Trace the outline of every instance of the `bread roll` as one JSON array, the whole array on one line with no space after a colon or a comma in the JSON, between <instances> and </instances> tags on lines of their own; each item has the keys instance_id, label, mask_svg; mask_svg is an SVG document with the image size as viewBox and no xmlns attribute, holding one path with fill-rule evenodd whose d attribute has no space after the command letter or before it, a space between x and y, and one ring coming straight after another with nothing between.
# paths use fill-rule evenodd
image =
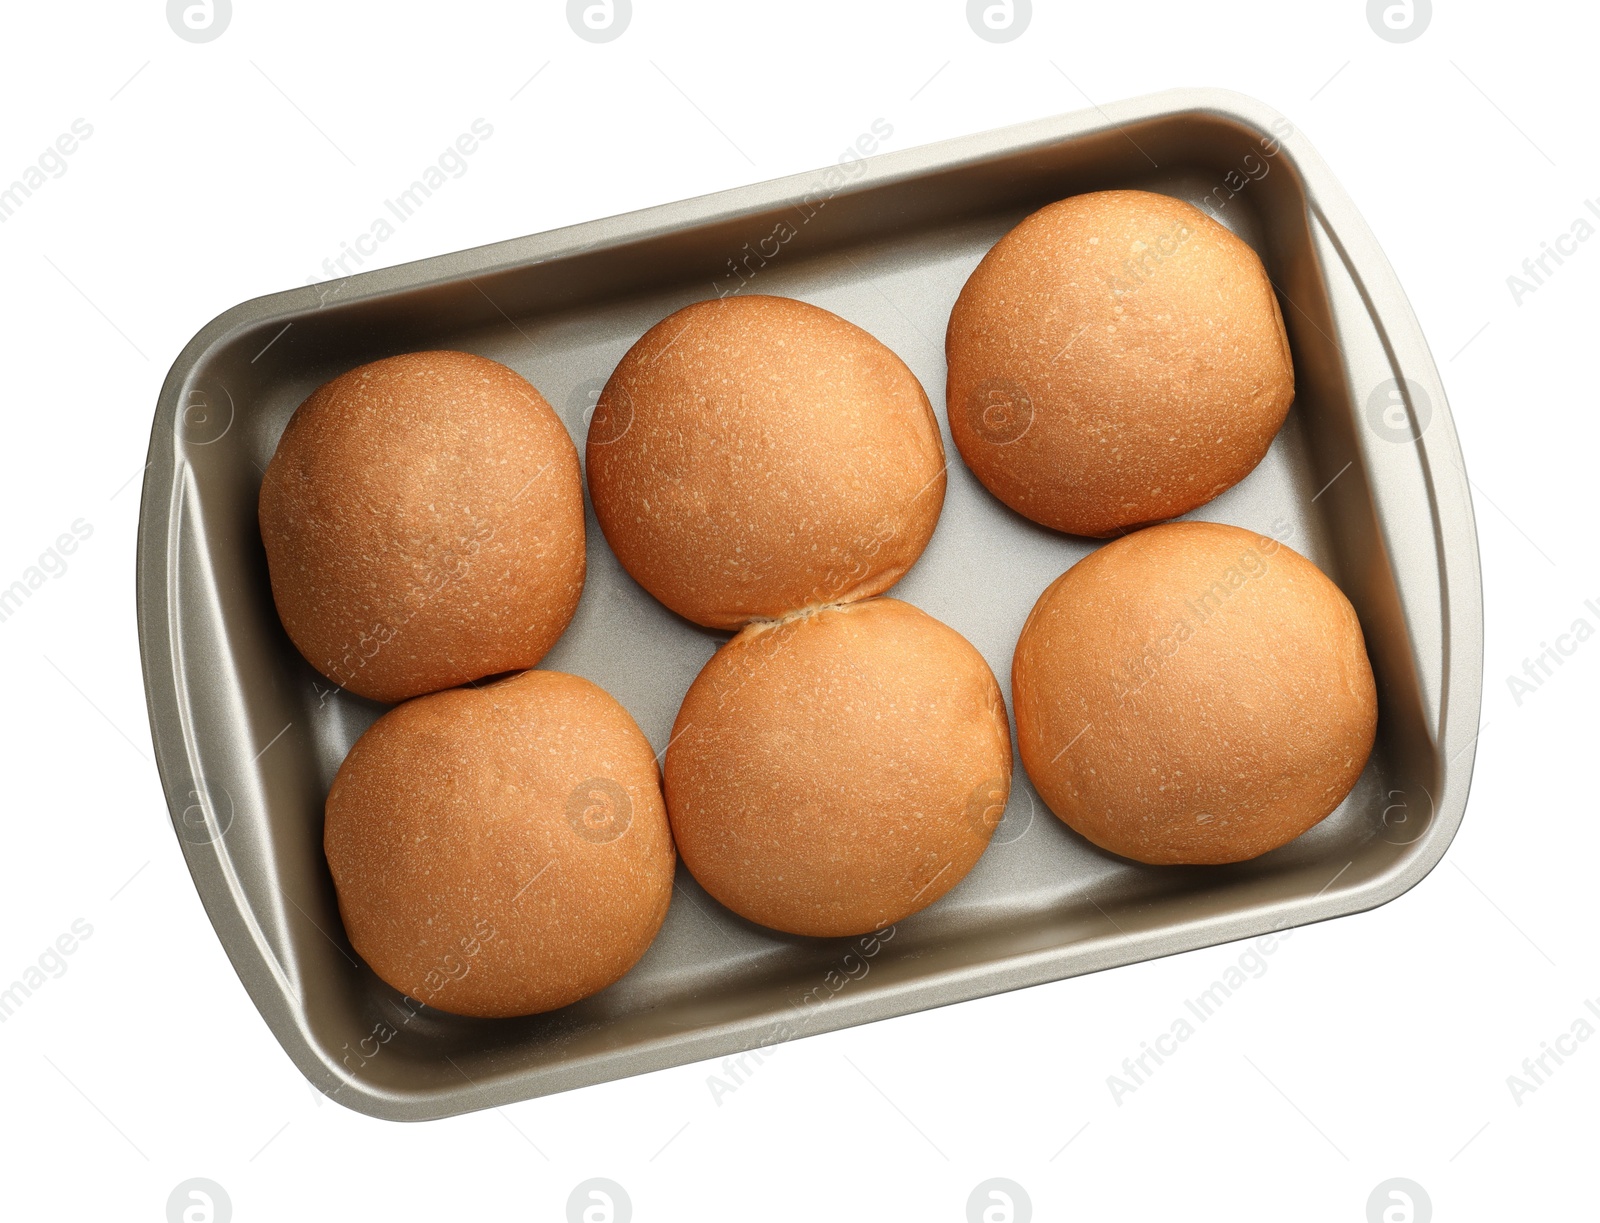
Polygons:
<instances>
[{"instance_id":1,"label":"bread roll","mask_svg":"<svg viewBox=\"0 0 1600 1223\"><path fill-rule=\"evenodd\" d=\"M545 1012L593 994L621 977L644 953L662 924L671 897L675 859L651 747L627 712L603 690L581 678L554 672L530 671L480 688L461 688L417 698L387 712L355 743L338 772L326 803L325 847L349 941L382 980L426 1005L461 1015L500 1017Z\"/></svg>"},{"instance_id":2,"label":"bread roll","mask_svg":"<svg viewBox=\"0 0 1600 1223\"><path fill-rule=\"evenodd\" d=\"M669 815L684 863L713 898L754 922L790 933L820 936L856 935L882 928L932 903L962 879L981 854L1005 809L1011 772L1010 731L998 685L981 656L960 634L906 603L882 597L747 628L720 649L689 688L674 727L664 769Z\"/></svg>"},{"instance_id":3,"label":"bread roll","mask_svg":"<svg viewBox=\"0 0 1600 1223\"><path fill-rule=\"evenodd\" d=\"M600 396L586 442L587 479L597 519L622 565L643 587L674 611L704 626L734 630L751 620L871 596L892 586L921 554L937 522L945 490L945 460L938 427L922 387L900 359L865 331L818 307L785 298L754 295L701 302L675 312L647 332L622 359Z\"/></svg>"},{"instance_id":4,"label":"bread roll","mask_svg":"<svg viewBox=\"0 0 1600 1223\"><path fill-rule=\"evenodd\" d=\"M527 381L498 362L460 352L434 351L392 357L355 368L318 388L294 413L267 469L260 492L259 517L274 599L288 635L310 663L336 684L365 697L390 702L509 670L531 667L545 655L572 619L585 577L584 509L576 449L553 410Z\"/></svg>"},{"instance_id":5,"label":"bread roll","mask_svg":"<svg viewBox=\"0 0 1600 1223\"><path fill-rule=\"evenodd\" d=\"M1188 512L1240 481L1263 458L1293 400L1293 369L1279 306L1261 261L1249 246L1189 204L1163 195L1120 189L1076 196L1045 207L1023 220L986 255L963 288L949 319L947 405L952 435L967 465L997 497L1024 516L1057 530L1100 537Z\"/></svg>"},{"instance_id":6,"label":"bread roll","mask_svg":"<svg viewBox=\"0 0 1600 1223\"><path fill-rule=\"evenodd\" d=\"M1377 713L1374 679L1356 614L1342 592L1311 562L1281 543L1232 526L1185 521L1149 528L1107 544L1069 569L1042 594L1025 624L1013 659L1013 694L1021 759L1040 796L1065 823L1103 849L1150 864L1225 863L1253 858L1292 840L1336 808L1359 778L1374 743Z\"/></svg>"}]
</instances>

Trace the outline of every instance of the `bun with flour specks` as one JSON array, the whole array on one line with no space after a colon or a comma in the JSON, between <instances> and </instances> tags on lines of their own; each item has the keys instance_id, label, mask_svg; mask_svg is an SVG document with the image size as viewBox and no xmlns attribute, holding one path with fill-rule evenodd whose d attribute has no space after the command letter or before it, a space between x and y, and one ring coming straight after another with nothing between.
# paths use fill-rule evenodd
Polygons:
<instances>
[{"instance_id":1,"label":"bun with flour specks","mask_svg":"<svg viewBox=\"0 0 1600 1223\"><path fill-rule=\"evenodd\" d=\"M897 356L868 333L826 310L787 298L753 295L700 302L681 309L653 327L623 357L600 396L586 442L587 479L597 519L622 565L645 589L674 611L704 626L734 630L756 618L773 619L806 608L870 597L894 585L921 553L935 528L945 493L945 457L937 423L921 384Z\"/></svg>"},{"instance_id":2,"label":"bun with flour specks","mask_svg":"<svg viewBox=\"0 0 1600 1223\"><path fill-rule=\"evenodd\" d=\"M624 708L594 683L558 672L530 671L478 688L460 688L416 698L388 711L357 741L340 767L327 800L324 844L346 930L355 949L385 982L425 1004L463 1016L500 1017L544 1012L572 1003L615 982L643 955L662 924L672 893L675 859L652 748Z\"/></svg>"},{"instance_id":3,"label":"bun with flour specks","mask_svg":"<svg viewBox=\"0 0 1600 1223\"><path fill-rule=\"evenodd\" d=\"M949 318L947 405L952 436L967 465L993 493L1017 512L1056 530L1099 537L1184 514L1237 483L1260 462L1287 414L1295 391L1290 352L1276 297L1261 261L1247 244L1189 204L1158 193L1120 190L1073 196L1024 218L989 251L963 288Z\"/></svg>"},{"instance_id":4,"label":"bun with flour specks","mask_svg":"<svg viewBox=\"0 0 1600 1223\"><path fill-rule=\"evenodd\" d=\"M1357 616L1342 592L1312 563L1282 543L1229 525L1184 522L1148 528L1109 543L1075 565L1043 592L1024 626L1013 659L1013 697L1021 759L1040 796L1065 823L1103 849L1149 864L1203 864L1245 861L1287 843L1333 811L1358 781L1373 746L1377 719L1375 683Z\"/></svg>"},{"instance_id":5,"label":"bun with flour specks","mask_svg":"<svg viewBox=\"0 0 1600 1223\"><path fill-rule=\"evenodd\" d=\"M370 699L392 702L538 663L573 617L585 578L584 508L576 449L561 422L533 385L502 364L464 352L432 351L393 356L349 371L318 388L294 413L279 442L259 492L259 521L276 609L291 639L310 663L336 684Z\"/></svg>"},{"instance_id":6,"label":"bun with flour specks","mask_svg":"<svg viewBox=\"0 0 1600 1223\"><path fill-rule=\"evenodd\" d=\"M819 936L857 935L885 927L931 904L963 878L984 850L1005 809L1012 769L1009 727L999 687L982 657L959 633L904 602L882 597L749 627L723 646L697 677L681 706L665 761L665 790L675 838L688 868L714 898L749 920L789 933Z\"/></svg>"}]
</instances>

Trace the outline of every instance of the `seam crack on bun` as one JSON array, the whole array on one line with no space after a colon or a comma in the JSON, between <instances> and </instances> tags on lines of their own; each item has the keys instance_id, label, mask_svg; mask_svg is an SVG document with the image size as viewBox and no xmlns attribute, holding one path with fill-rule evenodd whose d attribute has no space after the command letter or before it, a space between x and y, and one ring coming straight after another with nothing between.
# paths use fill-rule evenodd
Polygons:
<instances>
[{"instance_id":1,"label":"seam crack on bun","mask_svg":"<svg viewBox=\"0 0 1600 1223\"><path fill-rule=\"evenodd\" d=\"M867 598L891 587L920 556L935 528L945 493L945 456L936 419L920 383L898 356L862 329L819 307L788 298L744 295L688 305L652 327L624 356L601 393L586 441L586 468L591 500L606 539L629 574L670 609L707 628L736 629L755 619L777 619L801 607Z\"/></svg>"},{"instance_id":2,"label":"seam crack on bun","mask_svg":"<svg viewBox=\"0 0 1600 1223\"><path fill-rule=\"evenodd\" d=\"M1259 257L1246 243L1187 202L1147 191L1112 190L1073 196L1025 217L986 254L961 291L947 324L947 412L953 440L968 466L993 495L1024 516L1058 530L1099 538L1185 514L1237 483L1260 463L1289 410L1295 387L1288 341L1275 293Z\"/></svg>"}]
</instances>

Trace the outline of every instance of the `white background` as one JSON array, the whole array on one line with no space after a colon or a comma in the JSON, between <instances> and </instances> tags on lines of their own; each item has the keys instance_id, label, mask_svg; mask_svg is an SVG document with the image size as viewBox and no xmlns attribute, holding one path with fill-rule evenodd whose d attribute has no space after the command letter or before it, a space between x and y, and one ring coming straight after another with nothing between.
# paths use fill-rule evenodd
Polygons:
<instances>
[{"instance_id":1,"label":"white background","mask_svg":"<svg viewBox=\"0 0 1600 1223\"><path fill-rule=\"evenodd\" d=\"M1596 690L1600 644L1587 643L1538 691L1515 702L1506 679L1600 598L1594 524L1594 324L1600 241L1586 245L1518 305L1506 280L1600 196L1593 87L1594 7L1442 2L1422 37L1400 46L1379 39L1359 2L1039 3L1023 36L1001 46L978 39L957 0L754 3L639 0L624 36L600 46L575 37L559 3L351 4L240 0L222 37L201 46L179 39L156 1L7 7L0 39L0 182L16 177L79 117L94 133L0 228L0 339L5 355L0 586L16 578L77 518L94 534L0 631L6 762L0 984L20 974L79 917L94 933L0 1028L6 1217L160 1220L176 1183L200 1175L224 1185L238 1220L397 1217L561 1219L574 1184L601 1175L625 1185L637 1219L961 1219L977 1182L1004 1175L1026 1187L1037 1219L1361 1220L1377 1183L1401 1175L1424 1185L1438 1220L1590 1218L1600 1040L1591 1041L1518 1104L1506 1081L1600 996L1594 929ZM1443 864L1409 894L1374 912L1296 931L1250 985L1134 1095L1114 1104L1105 1079L1244 950L1221 947L792 1043L719 1106L700 1064L423 1126L375 1122L318 1096L285 1058L237 982L191 886L152 765L132 606L135 524L152 411L165 369L200 325L237 301L305 282L476 117L496 134L377 256L391 264L826 165L878 116L902 148L1179 85L1224 85L1285 112L1330 162L1397 268L1440 365L1475 486L1487 612L1484 724L1467 820Z\"/></svg>"}]
</instances>

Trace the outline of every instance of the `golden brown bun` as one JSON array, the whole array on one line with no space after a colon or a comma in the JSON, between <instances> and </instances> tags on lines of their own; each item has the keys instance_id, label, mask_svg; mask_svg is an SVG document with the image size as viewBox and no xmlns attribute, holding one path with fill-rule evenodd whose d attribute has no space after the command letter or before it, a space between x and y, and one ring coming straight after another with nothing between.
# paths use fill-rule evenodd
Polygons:
<instances>
[{"instance_id":1,"label":"golden brown bun","mask_svg":"<svg viewBox=\"0 0 1600 1223\"><path fill-rule=\"evenodd\" d=\"M383 715L352 747L335 779L326 804L325 846L345 927L354 948L386 983L431 1007L463 1015L498 1017L544 1012L582 999L616 981L642 956L662 924L672 893L675 861L652 749L628 713L610 695L584 679L555 672L531 671L479 688L455 689L410 700Z\"/></svg>"},{"instance_id":2,"label":"golden brown bun","mask_svg":"<svg viewBox=\"0 0 1600 1223\"><path fill-rule=\"evenodd\" d=\"M1096 537L1179 515L1213 498L1248 474L1264 456L1293 399L1293 370L1281 315L1265 270L1252 248L1186 202L1142 191L1107 191L1071 197L1031 214L991 249L966 283L949 319L947 406L953 438L968 466L997 497L1024 516L1059 530Z\"/></svg>"},{"instance_id":3,"label":"golden brown bun","mask_svg":"<svg viewBox=\"0 0 1600 1223\"><path fill-rule=\"evenodd\" d=\"M1063 821L1103 849L1150 864L1225 863L1253 858L1290 841L1335 809L1360 776L1374 741L1377 713L1374 681L1356 614L1342 592L1311 562L1275 540L1221 524L1186 522L1148 528L1107 544L1075 565L1043 592L1022 631L1013 662L1013 696L1022 762L1042 798Z\"/></svg>"},{"instance_id":4,"label":"golden brown bun","mask_svg":"<svg viewBox=\"0 0 1600 1223\"><path fill-rule=\"evenodd\" d=\"M801 935L846 936L880 929L932 903L962 879L984 850L1006 806L1011 770L1010 732L999 687L984 660L960 634L902 601L879 598L747 628L720 649L692 684L678 715L664 768L669 814L684 863L710 894L738 914L768 927Z\"/></svg>"},{"instance_id":5,"label":"golden brown bun","mask_svg":"<svg viewBox=\"0 0 1600 1223\"><path fill-rule=\"evenodd\" d=\"M933 531L945 496L945 460L937 423L921 384L898 357L869 334L824 309L782 297L742 296L691 304L651 328L622 359L600 396L586 441L587 480L599 523L623 566L643 587L674 611L704 626L729 629L806 608L868 597L892 586L921 554Z\"/></svg>"},{"instance_id":6,"label":"golden brown bun","mask_svg":"<svg viewBox=\"0 0 1600 1223\"><path fill-rule=\"evenodd\" d=\"M459 352L433 351L392 357L355 368L318 388L293 414L266 472L260 493L259 518L275 603L288 634L309 662L332 681L364 697L391 702L539 662L564 630L574 614L585 576L584 510L576 451L563 425L540 394L515 372L492 360Z\"/></svg>"}]
</instances>

